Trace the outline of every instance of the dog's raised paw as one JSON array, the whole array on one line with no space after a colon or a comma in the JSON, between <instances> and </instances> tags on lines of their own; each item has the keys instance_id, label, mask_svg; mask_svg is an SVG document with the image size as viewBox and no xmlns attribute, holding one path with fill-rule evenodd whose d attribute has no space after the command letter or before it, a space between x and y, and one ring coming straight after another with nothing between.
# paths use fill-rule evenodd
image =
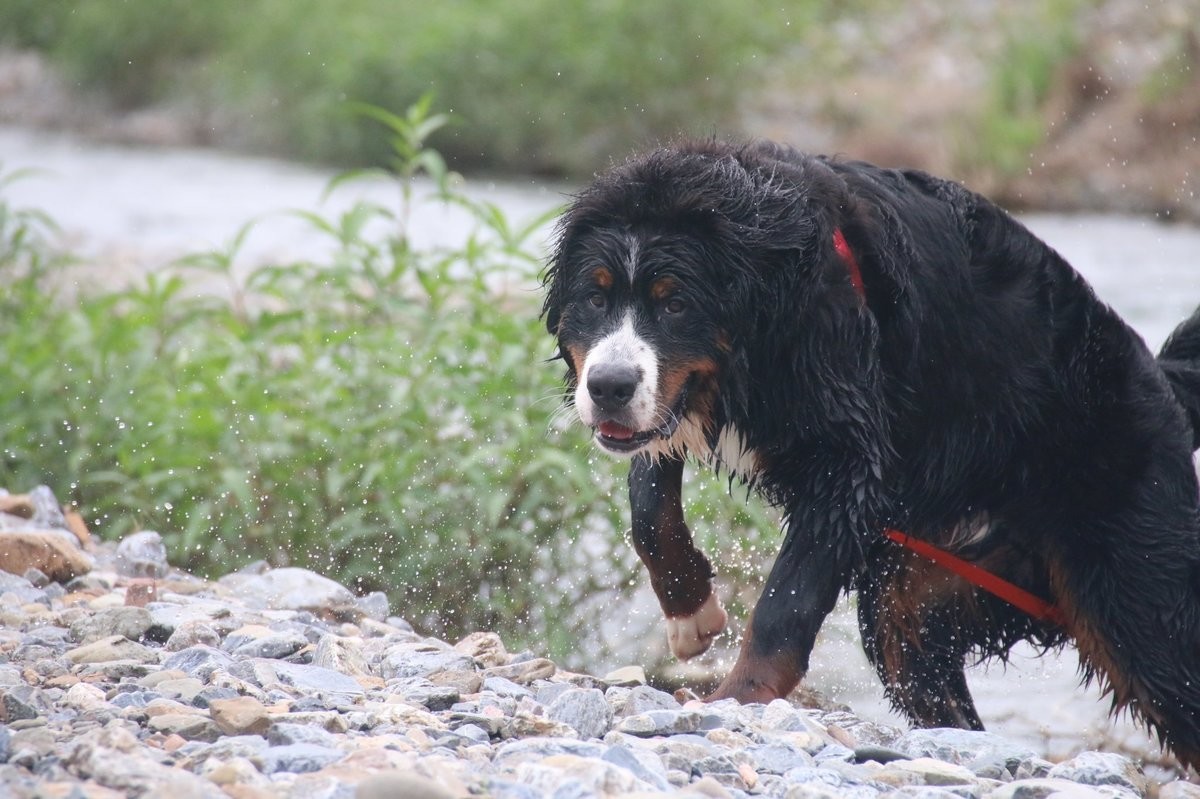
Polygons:
<instances>
[{"instance_id":1,"label":"dog's raised paw","mask_svg":"<svg viewBox=\"0 0 1200 799\"><path fill-rule=\"evenodd\" d=\"M666 619L668 643L673 654L681 660L687 660L705 652L711 644L713 639L724 630L728 617L714 590L695 613L689 616Z\"/></svg>"}]
</instances>

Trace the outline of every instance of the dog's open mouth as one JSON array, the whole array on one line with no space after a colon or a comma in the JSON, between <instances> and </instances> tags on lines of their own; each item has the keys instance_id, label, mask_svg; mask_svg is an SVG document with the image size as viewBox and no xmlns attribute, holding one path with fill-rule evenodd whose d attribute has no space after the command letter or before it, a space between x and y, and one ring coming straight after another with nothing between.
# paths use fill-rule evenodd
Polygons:
<instances>
[{"instance_id":1,"label":"dog's open mouth","mask_svg":"<svg viewBox=\"0 0 1200 799\"><path fill-rule=\"evenodd\" d=\"M636 451L656 438L669 439L675 432L683 415L692 380L689 379L664 423L650 430L638 431L611 420L603 421L596 426L596 438L601 447L612 452L627 453Z\"/></svg>"},{"instance_id":2,"label":"dog's open mouth","mask_svg":"<svg viewBox=\"0 0 1200 799\"><path fill-rule=\"evenodd\" d=\"M612 421L601 422L596 431L596 436L601 446L612 451L623 452L630 452L640 448L646 444L659 434L657 430L652 430L639 432Z\"/></svg>"}]
</instances>

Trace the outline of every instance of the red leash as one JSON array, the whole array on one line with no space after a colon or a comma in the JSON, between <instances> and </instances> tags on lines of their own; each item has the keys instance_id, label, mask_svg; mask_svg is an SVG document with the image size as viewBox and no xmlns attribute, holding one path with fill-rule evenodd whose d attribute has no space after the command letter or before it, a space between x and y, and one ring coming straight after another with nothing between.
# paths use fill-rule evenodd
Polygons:
<instances>
[{"instance_id":1,"label":"red leash","mask_svg":"<svg viewBox=\"0 0 1200 799\"><path fill-rule=\"evenodd\" d=\"M978 566L898 530L886 529L883 534L888 538L956 574L972 584L996 596L1037 619L1065 627L1065 617L1061 610L1051 603Z\"/></svg>"},{"instance_id":2,"label":"red leash","mask_svg":"<svg viewBox=\"0 0 1200 799\"><path fill-rule=\"evenodd\" d=\"M886 537L959 576L975 586L996 596L1021 610L1036 619L1065 627L1065 616L1059 608L1047 601L980 567L926 542L894 529L888 529L883 532ZM865 287L859 265L840 228L835 228L833 235L833 245L836 252L845 264L853 287L861 299L866 302Z\"/></svg>"}]
</instances>

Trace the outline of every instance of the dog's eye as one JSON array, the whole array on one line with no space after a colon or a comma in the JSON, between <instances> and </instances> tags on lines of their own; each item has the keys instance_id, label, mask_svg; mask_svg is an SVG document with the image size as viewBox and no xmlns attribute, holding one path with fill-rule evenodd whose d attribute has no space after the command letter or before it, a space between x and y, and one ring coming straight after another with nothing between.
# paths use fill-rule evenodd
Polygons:
<instances>
[{"instance_id":1,"label":"dog's eye","mask_svg":"<svg viewBox=\"0 0 1200 799\"><path fill-rule=\"evenodd\" d=\"M671 297L663 306L666 313L670 315L675 315L684 311L687 306L685 301L678 297Z\"/></svg>"},{"instance_id":2,"label":"dog's eye","mask_svg":"<svg viewBox=\"0 0 1200 799\"><path fill-rule=\"evenodd\" d=\"M598 309L605 307L606 303L606 297L600 292L594 292L588 296L588 301L591 306Z\"/></svg>"}]
</instances>

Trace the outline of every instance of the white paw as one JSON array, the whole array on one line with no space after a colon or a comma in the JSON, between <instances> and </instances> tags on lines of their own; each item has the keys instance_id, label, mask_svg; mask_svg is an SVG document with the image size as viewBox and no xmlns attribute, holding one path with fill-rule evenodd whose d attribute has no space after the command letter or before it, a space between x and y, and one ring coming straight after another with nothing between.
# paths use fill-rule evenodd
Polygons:
<instances>
[{"instance_id":1,"label":"white paw","mask_svg":"<svg viewBox=\"0 0 1200 799\"><path fill-rule=\"evenodd\" d=\"M688 617L666 618L668 643L673 654L681 660L687 660L706 651L714 638L724 630L727 622L727 615L714 590L695 613Z\"/></svg>"}]
</instances>

